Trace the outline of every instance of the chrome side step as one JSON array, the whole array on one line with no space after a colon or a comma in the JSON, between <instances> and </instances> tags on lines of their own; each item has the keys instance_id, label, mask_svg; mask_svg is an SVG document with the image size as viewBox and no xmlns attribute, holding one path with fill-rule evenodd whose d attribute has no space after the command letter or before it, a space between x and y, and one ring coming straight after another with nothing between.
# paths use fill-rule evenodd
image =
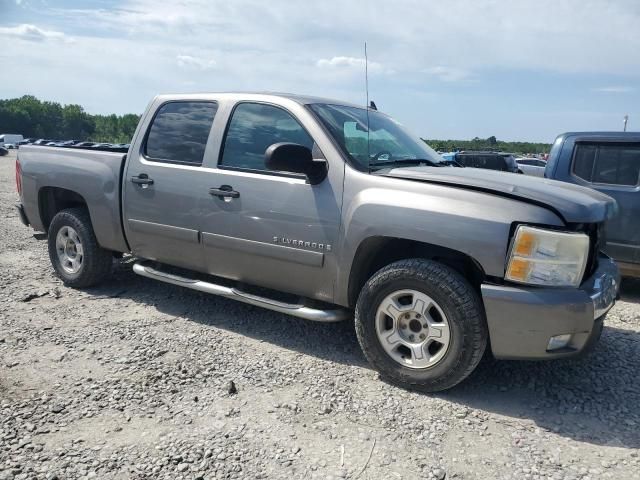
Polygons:
<instances>
[{"instance_id":1,"label":"chrome side step","mask_svg":"<svg viewBox=\"0 0 640 480\"><path fill-rule=\"evenodd\" d=\"M249 304L261 307L281 313L313 321L324 322L335 322L345 320L351 316L351 311L338 307L334 309L322 310L309 307L299 304L290 304L248 293L232 288L200 280L187 278L179 275L163 272L144 263L135 263L133 269L135 273L145 277L207 293L237 300Z\"/></svg>"}]
</instances>

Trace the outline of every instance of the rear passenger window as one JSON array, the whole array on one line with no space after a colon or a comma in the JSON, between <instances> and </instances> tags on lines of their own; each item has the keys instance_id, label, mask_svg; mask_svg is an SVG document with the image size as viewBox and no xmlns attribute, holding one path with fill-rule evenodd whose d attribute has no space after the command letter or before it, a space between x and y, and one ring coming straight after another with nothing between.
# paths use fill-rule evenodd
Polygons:
<instances>
[{"instance_id":1,"label":"rear passenger window","mask_svg":"<svg viewBox=\"0 0 640 480\"><path fill-rule=\"evenodd\" d=\"M217 109L217 104L212 102L171 102L162 106L158 111L151 125L145 146L145 154L150 160L162 162L196 165L202 164L207 141Z\"/></svg>"},{"instance_id":2,"label":"rear passenger window","mask_svg":"<svg viewBox=\"0 0 640 480\"><path fill-rule=\"evenodd\" d=\"M598 183L633 186L638 185L640 170L640 146L636 147L618 146L600 146L597 157L596 164L594 171L593 182Z\"/></svg>"},{"instance_id":3,"label":"rear passenger window","mask_svg":"<svg viewBox=\"0 0 640 480\"><path fill-rule=\"evenodd\" d=\"M264 161L265 150L274 143L285 142L300 144L313 149L314 142L307 132L291 114L281 108L272 105L252 103L241 103L235 109L229 124L226 136L220 165L225 166L253 170L267 170Z\"/></svg>"},{"instance_id":4,"label":"rear passenger window","mask_svg":"<svg viewBox=\"0 0 640 480\"><path fill-rule=\"evenodd\" d=\"M591 182L593 169L597 147L592 145L579 144L576 146L573 167L573 173L577 176L587 181Z\"/></svg>"},{"instance_id":5,"label":"rear passenger window","mask_svg":"<svg viewBox=\"0 0 640 480\"><path fill-rule=\"evenodd\" d=\"M628 186L635 186L640 184L640 145L580 145L576 147L573 169L575 175L592 183Z\"/></svg>"}]
</instances>

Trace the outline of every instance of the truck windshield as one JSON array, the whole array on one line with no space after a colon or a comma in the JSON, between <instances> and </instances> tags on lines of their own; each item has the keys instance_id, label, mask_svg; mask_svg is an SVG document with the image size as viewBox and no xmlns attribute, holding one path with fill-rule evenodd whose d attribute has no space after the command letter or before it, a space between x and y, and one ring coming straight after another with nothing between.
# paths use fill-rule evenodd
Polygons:
<instances>
[{"instance_id":1,"label":"truck windshield","mask_svg":"<svg viewBox=\"0 0 640 480\"><path fill-rule=\"evenodd\" d=\"M369 110L367 119L367 109L342 105L320 104L310 104L310 108L316 115L346 155L350 158L357 168L370 171L382 168L390 168L416 165L445 166L443 158L421 140L408 133L398 122L386 115L374 110Z\"/></svg>"}]
</instances>

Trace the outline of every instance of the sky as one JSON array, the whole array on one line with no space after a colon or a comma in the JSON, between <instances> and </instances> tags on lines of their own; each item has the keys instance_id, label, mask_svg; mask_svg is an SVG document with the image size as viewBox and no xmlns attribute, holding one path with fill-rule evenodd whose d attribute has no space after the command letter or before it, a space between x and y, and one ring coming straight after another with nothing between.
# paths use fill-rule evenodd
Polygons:
<instances>
[{"instance_id":1,"label":"sky","mask_svg":"<svg viewBox=\"0 0 640 480\"><path fill-rule=\"evenodd\" d=\"M89 113L140 113L157 93L235 91L275 91L317 95L365 104L364 41L368 49L369 98L422 138L459 139L496 137L503 140L551 142L560 132L580 130L622 130L624 114L629 114L629 130L640 131L640 0L324 0L320 1L194 0L0 0L0 99L30 94L55 102L82 104Z\"/></svg>"}]
</instances>

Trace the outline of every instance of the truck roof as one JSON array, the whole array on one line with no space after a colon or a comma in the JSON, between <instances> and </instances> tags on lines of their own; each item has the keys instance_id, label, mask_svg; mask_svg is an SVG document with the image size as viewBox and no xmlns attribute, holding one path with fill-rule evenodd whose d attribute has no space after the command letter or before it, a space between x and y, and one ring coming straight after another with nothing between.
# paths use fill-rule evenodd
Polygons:
<instances>
[{"instance_id":1,"label":"truck roof","mask_svg":"<svg viewBox=\"0 0 640 480\"><path fill-rule=\"evenodd\" d=\"M578 131L574 132L565 132L557 136L565 138L572 136L601 138L603 137L614 138L624 138L635 139L640 138L640 132L632 132L610 131Z\"/></svg>"},{"instance_id":2,"label":"truck roof","mask_svg":"<svg viewBox=\"0 0 640 480\"><path fill-rule=\"evenodd\" d=\"M296 102L302 105L314 104L318 103L347 106L361 108L365 109L365 106L340 100L322 97L280 92L268 92L250 91L240 92L209 92L182 94L161 94L155 97L164 101L171 100L205 99L209 97L213 99L246 100L253 100L272 101L276 99L284 99Z\"/></svg>"}]
</instances>

